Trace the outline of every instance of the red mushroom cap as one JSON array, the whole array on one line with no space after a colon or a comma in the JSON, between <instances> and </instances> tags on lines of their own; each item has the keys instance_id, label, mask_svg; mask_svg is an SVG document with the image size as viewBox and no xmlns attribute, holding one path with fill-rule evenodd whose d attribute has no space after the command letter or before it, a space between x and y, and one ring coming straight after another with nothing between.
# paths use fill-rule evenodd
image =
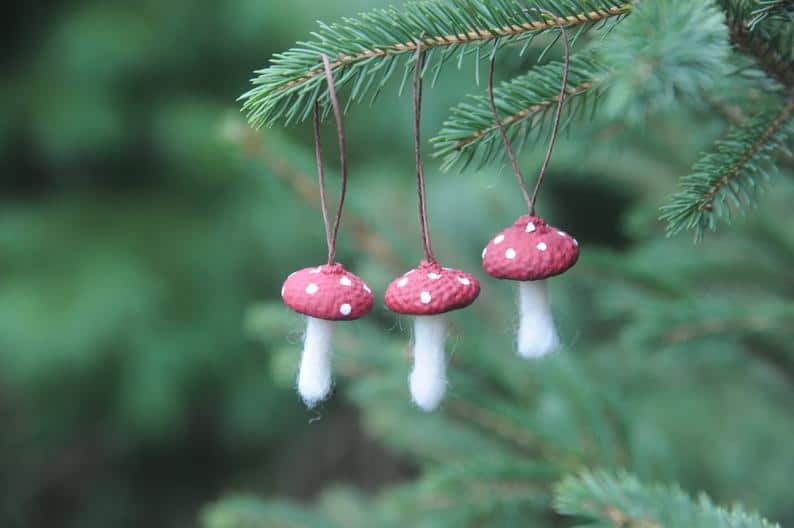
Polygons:
<instances>
[{"instance_id":1,"label":"red mushroom cap","mask_svg":"<svg viewBox=\"0 0 794 528\"><path fill-rule=\"evenodd\" d=\"M578 241L566 233L546 224L542 217L523 215L518 218L515 223L498 234L488 243L482 254L484 270L490 275L497 278L523 281L540 280L563 273L575 264L579 255Z\"/></svg>"},{"instance_id":2,"label":"red mushroom cap","mask_svg":"<svg viewBox=\"0 0 794 528\"><path fill-rule=\"evenodd\" d=\"M400 314L427 315L439 314L468 306L478 297L480 289L479 282L473 275L456 269L442 267L438 262L431 262L423 260L418 267L409 271L396 279L388 286L385 296L385 303L390 310Z\"/></svg>"},{"instance_id":3,"label":"red mushroom cap","mask_svg":"<svg viewBox=\"0 0 794 528\"><path fill-rule=\"evenodd\" d=\"M363 316L372 308L374 299L371 289L356 275L347 271L341 264L336 264L301 269L288 276L282 287L282 298L285 304L296 312L317 318L328 320L352 320Z\"/></svg>"}]
</instances>

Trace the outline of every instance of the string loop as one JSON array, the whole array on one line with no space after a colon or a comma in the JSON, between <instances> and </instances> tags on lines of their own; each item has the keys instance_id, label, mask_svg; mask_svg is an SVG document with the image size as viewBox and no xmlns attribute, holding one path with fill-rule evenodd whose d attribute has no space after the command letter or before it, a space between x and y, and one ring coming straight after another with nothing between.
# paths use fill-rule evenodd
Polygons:
<instances>
[{"instance_id":1,"label":"string loop","mask_svg":"<svg viewBox=\"0 0 794 528\"><path fill-rule=\"evenodd\" d=\"M329 219L320 137L320 108L319 101L315 102L313 110L313 124L315 147L320 193L321 208L326 235L328 250L328 265L335 264L336 243L345 199L347 180L347 168L345 152L345 137L343 121L336 93L332 70L329 60L325 54L321 54L328 86L329 96L335 118L339 147L341 181L340 196L334 219L333 225L330 224Z\"/></svg>"},{"instance_id":2,"label":"string loop","mask_svg":"<svg viewBox=\"0 0 794 528\"><path fill-rule=\"evenodd\" d=\"M429 233L424 172L421 154L420 124L421 120L422 80L421 74L424 58L424 53L421 42L417 41L412 87L414 122L414 137L417 187L419 203L419 219L424 252L428 262L436 262L433 252Z\"/></svg>"},{"instance_id":3,"label":"string loop","mask_svg":"<svg viewBox=\"0 0 794 528\"><path fill-rule=\"evenodd\" d=\"M570 61L570 46L563 20L547 10L534 8L538 11L548 16L556 23L560 30L564 46L564 58L562 82L554 117L553 124L545 157L535 183L532 194L528 193L526 182L520 168L503 124L498 114L494 98L494 72L495 54L499 39L494 40L494 51L490 60L488 90L489 102L495 121L498 130L506 150L530 215L535 215L535 206L539 191L544 179L551 157L558 133L562 108L566 93Z\"/></svg>"},{"instance_id":4,"label":"string loop","mask_svg":"<svg viewBox=\"0 0 794 528\"><path fill-rule=\"evenodd\" d=\"M501 137L515 174L526 205L531 214L533 214L533 202L529 194L524 177L520 168L508 137L496 107L494 96L494 75L495 57L498 46L498 38L494 42L494 47L489 66L488 89L489 104L499 133Z\"/></svg>"}]
</instances>

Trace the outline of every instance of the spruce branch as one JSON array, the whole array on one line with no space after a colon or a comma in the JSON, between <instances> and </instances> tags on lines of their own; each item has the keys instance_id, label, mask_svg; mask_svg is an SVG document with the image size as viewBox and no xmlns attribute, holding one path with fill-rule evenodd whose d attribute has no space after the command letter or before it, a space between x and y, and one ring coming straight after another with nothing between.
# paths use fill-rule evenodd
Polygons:
<instances>
[{"instance_id":1,"label":"spruce branch","mask_svg":"<svg viewBox=\"0 0 794 528\"><path fill-rule=\"evenodd\" d=\"M757 0L757 7L751 11L752 18L747 25L751 31L760 23L770 18L778 18L788 23L794 21L794 3L790 0Z\"/></svg>"},{"instance_id":2,"label":"spruce branch","mask_svg":"<svg viewBox=\"0 0 794 528\"><path fill-rule=\"evenodd\" d=\"M406 58L406 65L412 65L414 51L419 42L427 52L423 76L432 71L435 76L444 64L460 49L460 57L498 39L501 45L529 40L546 31L556 29L559 23L567 27L588 26L618 20L632 9L633 3L616 0L569 0L563 3L550 0L492 0L485 2L478 0L424 0L407 4L402 9L390 8L375 10L331 25L321 23L319 31L312 34L314 38L272 58L269 66L256 72L259 76L252 80L254 87L242 96L243 107L251 124L258 127L280 121L288 123L305 120L310 115L315 100L327 109L328 99L320 55L329 55L339 91L349 87L348 103L360 100L373 91L377 94L398 68L401 56ZM541 14L543 10L556 13L557 19ZM405 68L404 75L410 72L410 68Z\"/></svg>"},{"instance_id":3,"label":"spruce branch","mask_svg":"<svg viewBox=\"0 0 794 528\"><path fill-rule=\"evenodd\" d=\"M774 79L788 90L794 90L794 61L777 51L778 47L785 47L776 45L779 39L773 38L764 38L740 25L733 25L731 29L731 41L739 50L755 58L765 73Z\"/></svg>"},{"instance_id":4,"label":"spruce branch","mask_svg":"<svg viewBox=\"0 0 794 528\"><path fill-rule=\"evenodd\" d=\"M730 217L730 207L743 208L753 205L762 180L768 180L776 169L772 155L779 149L786 151L794 130L791 117L794 110L794 102L789 102L780 111L762 113L743 126L733 128L726 138L717 141L712 152L706 153L693 167L694 172L682 179L679 192L672 197L671 203L662 208L663 213L660 219L666 221L668 234L673 235L685 229L694 229L696 241L701 239L705 229L715 230L718 217Z\"/></svg>"},{"instance_id":5,"label":"spruce branch","mask_svg":"<svg viewBox=\"0 0 794 528\"><path fill-rule=\"evenodd\" d=\"M729 62L731 51L725 14L711 2L693 2L678 0L639 3L633 12L631 24L621 24L598 48L599 55L611 70L609 88L600 110L605 117L614 118L637 125L643 124L651 114L684 105L700 106L704 95L712 93L720 81L729 75L732 66Z\"/></svg>"},{"instance_id":6,"label":"spruce branch","mask_svg":"<svg viewBox=\"0 0 794 528\"><path fill-rule=\"evenodd\" d=\"M738 508L727 510L715 505L707 496L701 495L696 502L676 486L646 485L624 472L614 476L604 472L585 472L578 476L565 478L556 488L556 510L562 514L583 517L591 521L586 526L600 527L673 528L779 528L778 524L769 522L755 513L750 513Z\"/></svg>"},{"instance_id":7,"label":"spruce branch","mask_svg":"<svg viewBox=\"0 0 794 528\"><path fill-rule=\"evenodd\" d=\"M565 104L567 113L565 124L570 125L578 115L590 116L598 107L599 115L639 124L650 114L682 102L700 103L716 81L727 75L730 50L724 14L710 2L665 2L639 2L632 10L630 23L621 24L604 39L573 59L568 94L572 96ZM522 145L529 139L544 137L544 127L548 126L549 108L555 106L563 67L558 63L549 63L501 85L497 93L499 100L498 108L508 134ZM454 109L436 139L436 155L445 156L445 168L460 160L466 163L476 160L480 165L504 154L497 141L496 126L486 98L475 96Z\"/></svg>"},{"instance_id":8,"label":"spruce branch","mask_svg":"<svg viewBox=\"0 0 794 528\"><path fill-rule=\"evenodd\" d=\"M534 68L527 73L502 83L494 89L494 99L504 127L511 141L518 138L524 141L531 132L541 136L543 126L558 101L563 70L563 62L554 61L547 64ZM473 161L480 165L503 155L500 136L486 95L474 95L451 110L450 116L436 136L431 141L435 146L435 157L444 156L444 169L459 162L467 165ZM588 104L595 101L601 93L605 71L603 66L588 54L571 57L569 76L563 108L564 118L561 124L566 126L586 110Z\"/></svg>"},{"instance_id":9,"label":"spruce branch","mask_svg":"<svg viewBox=\"0 0 794 528\"><path fill-rule=\"evenodd\" d=\"M727 22L730 32L731 41L737 49L753 58L767 75L775 80L791 93L794 89L794 31L790 22L794 17L794 4L789 0L782 2L763 2L763 7L753 10L754 3L746 2L733 2L729 0L719 0L727 16Z\"/></svg>"}]
</instances>

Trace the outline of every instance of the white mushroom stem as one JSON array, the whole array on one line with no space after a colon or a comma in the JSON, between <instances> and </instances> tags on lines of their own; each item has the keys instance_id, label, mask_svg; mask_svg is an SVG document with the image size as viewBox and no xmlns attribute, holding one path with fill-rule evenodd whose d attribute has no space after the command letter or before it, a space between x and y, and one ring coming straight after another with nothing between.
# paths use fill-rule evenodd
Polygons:
<instances>
[{"instance_id":1,"label":"white mushroom stem","mask_svg":"<svg viewBox=\"0 0 794 528\"><path fill-rule=\"evenodd\" d=\"M305 404L309 407L313 407L329 395L331 388L331 343L334 326L334 322L308 316L307 320L302 357L298 377L298 391Z\"/></svg>"},{"instance_id":2,"label":"white mushroom stem","mask_svg":"<svg viewBox=\"0 0 794 528\"><path fill-rule=\"evenodd\" d=\"M518 352L521 357L528 358L538 358L554 351L559 347L559 340L551 312L549 303L546 280L528 281L519 283L519 307Z\"/></svg>"},{"instance_id":3,"label":"white mushroom stem","mask_svg":"<svg viewBox=\"0 0 794 528\"><path fill-rule=\"evenodd\" d=\"M418 407L425 411L432 411L438 406L444 395L447 383L444 350L446 334L446 320L443 314L437 315L423 315L414 317L414 340L413 345L414 367L409 377L409 382L412 399Z\"/></svg>"}]
</instances>

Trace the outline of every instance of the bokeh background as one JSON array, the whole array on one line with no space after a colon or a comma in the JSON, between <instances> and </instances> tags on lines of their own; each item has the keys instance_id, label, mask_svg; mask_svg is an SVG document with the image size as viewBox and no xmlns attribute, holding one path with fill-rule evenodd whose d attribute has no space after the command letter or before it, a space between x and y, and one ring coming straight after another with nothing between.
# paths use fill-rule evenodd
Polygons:
<instances>
[{"instance_id":1,"label":"bokeh background","mask_svg":"<svg viewBox=\"0 0 794 528\"><path fill-rule=\"evenodd\" d=\"M305 410L294 391L302 320L279 304L280 281L294 269L323 262L326 249L315 191L310 129L305 126L251 131L235 101L270 56L308 35L317 19L331 20L385 3L378 0L79 1L30 2L2 16L0 111L0 526L9 527L243 526L232 497L246 496L263 516L310 510L291 526L321 526L321 512L344 526L391 521L403 526L464 526L471 521L444 516L487 501L474 517L487 526L561 525L548 506L551 482L582 467L626 468L644 478L679 483L689 493L705 490L721 503L741 502L782 522L794 522L791 477L794 471L794 334L794 228L790 211L794 192L790 167L756 212L695 247L687 235L667 240L657 212L696 158L727 126L716 109L668 105L641 123L623 123L614 116L577 125L561 140L541 200L541 213L581 240L583 257L575 269L552 282L553 306L566 347L557 357L538 363L524 363L512 355L513 289L483 276L478 261L483 243L522 211L512 174L502 164L442 172L427 147L430 214L436 252L445 264L473 271L485 282L477 304L453 315L451 396L437 415L424 416L407 401L409 327L378 305L370 318L341 330L334 398L315 410ZM338 258L381 294L392 277L415 265L421 254L415 207L410 101L393 82L374 106L354 106L347 119L351 181ZM459 469L478 457L511 465L542 462L536 490L528 497L472 492L467 479L427 480L427 471ZM449 68L426 96L423 130L428 139L464 94L479 90L470 69ZM500 78L522 71L542 47L523 58L505 56L498 64ZM333 131L324 127L331 190L338 180ZM521 164L533 175L543 154L541 146L525 149ZM443 500L437 497L452 481L457 487Z\"/></svg>"}]
</instances>

